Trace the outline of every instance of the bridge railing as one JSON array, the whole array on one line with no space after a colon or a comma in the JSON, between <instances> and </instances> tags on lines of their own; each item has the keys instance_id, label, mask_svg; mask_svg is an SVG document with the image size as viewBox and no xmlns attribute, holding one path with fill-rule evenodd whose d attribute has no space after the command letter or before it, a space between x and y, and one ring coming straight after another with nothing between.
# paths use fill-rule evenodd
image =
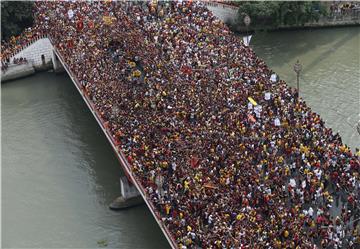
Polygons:
<instances>
[{"instance_id":1,"label":"bridge railing","mask_svg":"<svg viewBox=\"0 0 360 249\"><path fill-rule=\"evenodd\" d=\"M54 44L52 38L48 35L50 42L53 46L55 54L56 54L63 65L65 69L73 81L76 87L94 116L96 120L99 124L105 135L108 139L126 175L137 188L142 197L147 205L171 246L173 248L178 248L176 241L173 236L169 230L162 221L160 213L156 209L142 185L139 178L132 172L131 167L122 151L120 146L116 145L116 142L113 137L110 131L106 126L104 120L96 109L94 103L90 99L86 91L83 90L83 87L72 72L68 67L63 57Z\"/></svg>"}]
</instances>

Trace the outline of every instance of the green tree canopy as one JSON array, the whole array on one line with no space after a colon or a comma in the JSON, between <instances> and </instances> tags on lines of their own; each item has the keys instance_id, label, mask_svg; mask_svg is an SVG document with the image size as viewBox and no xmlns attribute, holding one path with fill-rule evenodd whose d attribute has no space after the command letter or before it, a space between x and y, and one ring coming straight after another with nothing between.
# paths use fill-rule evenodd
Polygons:
<instances>
[{"instance_id":1,"label":"green tree canopy","mask_svg":"<svg viewBox=\"0 0 360 249\"><path fill-rule=\"evenodd\" d=\"M264 27L275 28L281 25L302 25L308 22L314 21L318 21L320 16L327 14L326 7L318 1L305 2L303 1L248 1L244 2L238 2L239 8L238 14L240 24L247 13L251 18L253 27Z\"/></svg>"},{"instance_id":2,"label":"green tree canopy","mask_svg":"<svg viewBox=\"0 0 360 249\"><path fill-rule=\"evenodd\" d=\"M1 40L8 40L11 36L20 34L25 28L32 26L33 22L33 17L32 13L33 7L33 2L29 1L1 1Z\"/></svg>"}]
</instances>

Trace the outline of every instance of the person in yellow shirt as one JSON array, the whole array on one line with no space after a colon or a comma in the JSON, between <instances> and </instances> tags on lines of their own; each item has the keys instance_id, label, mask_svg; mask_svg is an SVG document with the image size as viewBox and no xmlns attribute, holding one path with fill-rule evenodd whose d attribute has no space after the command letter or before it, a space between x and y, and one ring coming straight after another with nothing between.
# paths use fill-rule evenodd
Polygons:
<instances>
[{"instance_id":1,"label":"person in yellow shirt","mask_svg":"<svg viewBox=\"0 0 360 249\"><path fill-rule=\"evenodd\" d=\"M356 149L355 156L360 157L360 151L357 147Z\"/></svg>"},{"instance_id":2,"label":"person in yellow shirt","mask_svg":"<svg viewBox=\"0 0 360 249\"><path fill-rule=\"evenodd\" d=\"M171 206L167 203L165 206L166 215L169 215L170 214Z\"/></svg>"},{"instance_id":3,"label":"person in yellow shirt","mask_svg":"<svg viewBox=\"0 0 360 249\"><path fill-rule=\"evenodd\" d=\"M185 180L184 183L184 192L185 192L189 191L189 187L190 183L188 180Z\"/></svg>"}]
</instances>

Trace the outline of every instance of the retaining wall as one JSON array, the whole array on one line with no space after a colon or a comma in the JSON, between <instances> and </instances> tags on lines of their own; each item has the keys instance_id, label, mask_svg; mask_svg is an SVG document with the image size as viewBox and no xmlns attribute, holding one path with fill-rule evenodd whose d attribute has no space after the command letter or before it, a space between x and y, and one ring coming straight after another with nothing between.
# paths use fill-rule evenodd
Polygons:
<instances>
[{"instance_id":1,"label":"retaining wall","mask_svg":"<svg viewBox=\"0 0 360 249\"><path fill-rule=\"evenodd\" d=\"M329 17L321 17L319 21L309 22L302 25L283 25L276 28L268 27L257 27L258 29L262 29L272 31L278 30L297 29L318 28L322 28L348 26L360 26L360 10L356 10L352 14ZM235 32L247 32L247 29L241 19L240 22L237 18L238 14L238 7L214 2L203 2L209 10L213 12L214 15L224 22L230 25L230 28ZM250 25L248 28L249 31L254 31L254 26Z\"/></svg>"},{"instance_id":2,"label":"retaining wall","mask_svg":"<svg viewBox=\"0 0 360 249\"><path fill-rule=\"evenodd\" d=\"M1 82L4 82L24 77L32 74L36 71L41 71L45 70L54 69L56 73L65 71L54 52L53 47L49 39L45 35L42 38L36 39L22 48L17 51L11 56L9 57L10 61L9 66L7 70L1 72ZM14 58L22 58L20 57L26 58L29 63L18 65L13 63Z\"/></svg>"},{"instance_id":3,"label":"retaining wall","mask_svg":"<svg viewBox=\"0 0 360 249\"><path fill-rule=\"evenodd\" d=\"M53 48L48 38L41 38L22 50L18 53L11 57L10 58L10 62L12 62L14 58L18 58L22 57L27 59L28 61L32 61L33 63L33 67L38 68L44 67L43 66L43 61L41 57L42 57L43 54L45 59L45 64L51 63L52 62L52 58Z\"/></svg>"},{"instance_id":4,"label":"retaining wall","mask_svg":"<svg viewBox=\"0 0 360 249\"><path fill-rule=\"evenodd\" d=\"M4 82L20 78L24 77L29 76L35 73L35 70L31 63L25 63L27 64L15 65L11 65L6 71L1 73L1 82Z\"/></svg>"},{"instance_id":5,"label":"retaining wall","mask_svg":"<svg viewBox=\"0 0 360 249\"><path fill-rule=\"evenodd\" d=\"M235 25L237 20L237 16L238 8L234 6L212 2L205 2L206 7L211 11L214 15L225 23L233 25Z\"/></svg>"}]
</instances>

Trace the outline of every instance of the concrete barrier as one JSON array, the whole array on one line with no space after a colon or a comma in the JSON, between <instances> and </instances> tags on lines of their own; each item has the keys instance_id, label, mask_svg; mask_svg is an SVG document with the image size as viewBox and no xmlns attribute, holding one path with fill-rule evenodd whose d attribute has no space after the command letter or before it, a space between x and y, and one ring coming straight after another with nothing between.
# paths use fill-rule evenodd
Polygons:
<instances>
[{"instance_id":1,"label":"concrete barrier","mask_svg":"<svg viewBox=\"0 0 360 249\"><path fill-rule=\"evenodd\" d=\"M10 65L7 70L3 72L2 70L1 75L1 83L16 79L32 75L33 74L35 74L35 70L32 64L33 63L25 63L27 64L14 65Z\"/></svg>"}]
</instances>

